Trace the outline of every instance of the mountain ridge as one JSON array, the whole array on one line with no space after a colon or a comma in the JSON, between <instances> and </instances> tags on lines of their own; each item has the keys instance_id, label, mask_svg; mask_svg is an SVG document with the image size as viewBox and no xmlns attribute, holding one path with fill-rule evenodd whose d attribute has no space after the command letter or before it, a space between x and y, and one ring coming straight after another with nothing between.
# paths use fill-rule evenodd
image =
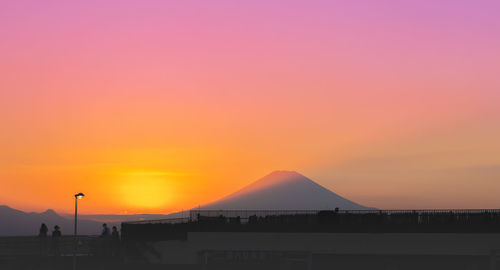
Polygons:
<instances>
[{"instance_id":1,"label":"mountain ridge","mask_svg":"<svg viewBox=\"0 0 500 270\"><path fill-rule=\"evenodd\" d=\"M0 236L28 236L37 235L40 227L41 223L45 223L49 228L50 232L55 225L60 226L63 235L72 235L74 222L72 218L66 218L58 214L54 210L50 209L40 213L34 212L24 212L10 207L6 205L0 205ZM82 219L80 218L78 222L78 233L84 235L98 235L101 231L102 223L94 221ZM109 223L108 226L119 226L119 223Z\"/></svg>"},{"instance_id":2,"label":"mountain ridge","mask_svg":"<svg viewBox=\"0 0 500 270\"><path fill-rule=\"evenodd\" d=\"M331 210L337 208L348 210L361 210L374 209L369 207L363 206L347 199L318 184L312 180L295 171L278 170L271 173L230 194L215 201L199 207L202 210L279 210Z\"/></svg>"}]
</instances>

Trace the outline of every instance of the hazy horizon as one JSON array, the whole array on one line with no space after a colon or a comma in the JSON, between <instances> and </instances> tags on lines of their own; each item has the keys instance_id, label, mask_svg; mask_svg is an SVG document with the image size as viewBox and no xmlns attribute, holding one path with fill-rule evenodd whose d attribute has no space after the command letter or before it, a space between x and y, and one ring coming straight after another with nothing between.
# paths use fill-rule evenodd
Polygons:
<instances>
[{"instance_id":1,"label":"hazy horizon","mask_svg":"<svg viewBox=\"0 0 500 270\"><path fill-rule=\"evenodd\" d=\"M328 189L360 204L385 209L442 208L500 208L500 147L500 80L497 73L500 60L500 2L496 1L347 1L131 1L119 2L46 0L2 1L0 5L0 126L0 204L27 211L43 211L50 208L63 213L72 213L75 193L87 194L80 207L81 214L169 213L189 209L221 198L275 170L295 170Z\"/></svg>"}]
</instances>

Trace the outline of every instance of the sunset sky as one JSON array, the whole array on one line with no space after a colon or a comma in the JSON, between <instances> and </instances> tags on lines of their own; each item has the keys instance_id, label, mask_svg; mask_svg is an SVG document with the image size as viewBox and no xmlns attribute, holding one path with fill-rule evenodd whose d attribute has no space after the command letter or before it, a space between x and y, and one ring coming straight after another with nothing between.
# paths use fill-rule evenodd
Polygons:
<instances>
[{"instance_id":1,"label":"sunset sky","mask_svg":"<svg viewBox=\"0 0 500 270\"><path fill-rule=\"evenodd\" d=\"M26 211L42 211L49 208L62 212L72 212L74 193L83 192L87 195L80 205L82 213L167 213L191 208L228 194L275 170L295 170L337 193L361 204L384 209L417 208L500 208L500 1L423 0L407 1L315 1L263 0L241 1L220 0L178 1L127 0L43 1L0 1L0 203Z\"/></svg>"}]
</instances>

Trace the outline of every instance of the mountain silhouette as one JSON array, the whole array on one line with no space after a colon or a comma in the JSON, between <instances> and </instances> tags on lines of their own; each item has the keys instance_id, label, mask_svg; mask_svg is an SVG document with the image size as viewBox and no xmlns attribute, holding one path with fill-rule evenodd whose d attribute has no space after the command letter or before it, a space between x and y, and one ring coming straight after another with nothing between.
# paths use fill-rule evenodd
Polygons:
<instances>
[{"instance_id":1,"label":"mountain silhouette","mask_svg":"<svg viewBox=\"0 0 500 270\"><path fill-rule=\"evenodd\" d=\"M49 231L52 231L53 227L56 225L60 226L63 235L73 235L73 230L74 222L72 218L66 218L58 214L53 210L50 209L41 213L33 213L35 212L28 213L14 209L4 205L0 205L0 236L22 236L37 235L41 223L45 223L49 227ZM79 219L78 224L78 233L84 235L97 235L101 232L102 224L99 222L88 220ZM119 223L110 223L109 226L119 226Z\"/></svg>"},{"instance_id":2,"label":"mountain silhouette","mask_svg":"<svg viewBox=\"0 0 500 270\"><path fill-rule=\"evenodd\" d=\"M24 212L5 205L0 205L0 236L24 236L37 235L41 223L45 223L49 228L50 233L55 225L60 226L63 235L72 235L74 226L74 214L57 214L54 210L50 209L40 213L30 212ZM114 226L120 227L121 222L147 220L154 220L168 218L168 215L152 214L115 215L91 215L79 214L78 225L78 233L81 235L97 235L101 233L102 223L107 223L109 227Z\"/></svg>"},{"instance_id":3,"label":"mountain silhouette","mask_svg":"<svg viewBox=\"0 0 500 270\"><path fill-rule=\"evenodd\" d=\"M316 183L310 179L294 171L275 171L236 192L214 202L198 207L202 210L305 210L325 210L338 208L342 210L358 210L373 209L356 203L342 197Z\"/></svg>"}]
</instances>

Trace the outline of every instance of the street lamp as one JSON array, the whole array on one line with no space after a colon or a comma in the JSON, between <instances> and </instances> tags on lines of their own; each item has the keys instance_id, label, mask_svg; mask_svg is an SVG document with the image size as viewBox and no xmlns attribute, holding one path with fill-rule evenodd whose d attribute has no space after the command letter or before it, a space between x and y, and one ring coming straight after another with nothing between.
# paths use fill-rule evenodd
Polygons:
<instances>
[{"instance_id":1,"label":"street lamp","mask_svg":"<svg viewBox=\"0 0 500 270\"><path fill-rule=\"evenodd\" d=\"M73 264L73 270L76 270L76 255L78 247L77 232L77 212L78 200L83 198L85 196L83 193L79 193L74 195L75 197L75 210L74 229L74 245Z\"/></svg>"}]
</instances>

